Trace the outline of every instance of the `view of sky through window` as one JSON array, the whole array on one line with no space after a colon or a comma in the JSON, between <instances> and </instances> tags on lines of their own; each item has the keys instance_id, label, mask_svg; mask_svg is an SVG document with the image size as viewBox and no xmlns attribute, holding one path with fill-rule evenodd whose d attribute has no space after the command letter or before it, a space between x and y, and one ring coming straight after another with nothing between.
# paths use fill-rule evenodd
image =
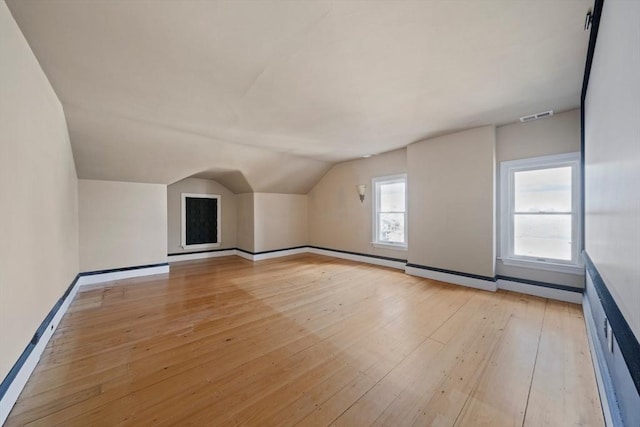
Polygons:
<instances>
[{"instance_id":1,"label":"view of sky through window","mask_svg":"<svg viewBox=\"0 0 640 427\"><path fill-rule=\"evenodd\" d=\"M378 239L383 242L396 243L405 243L405 238L404 234L405 226L405 182L395 182L391 183L380 184L379 234Z\"/></svg>"},{"instance_id":2,"label":"view of sky through window","mask_svg":"<svg viewBox=\"0 0 640 427\"><path fill-rule=\"evenodd\" d=\"M568 166L566 167L544 169L516 172L514 177L515 199L515 212L571 212L571 198L572 168Z\"/></svg>"},{"instance_id":3,"label":"view of sky through window","mask_svg":"<svg viewBox=\"0 0 640 427\"><path fill-rule=\"evenodd\" d=\"M515 172L514 176L515 206L514 231L514 254L548 259L571 260L572 248L571 242L572 232L572 168L568 166L554 168Z\"/></svg>"}]
</instances>

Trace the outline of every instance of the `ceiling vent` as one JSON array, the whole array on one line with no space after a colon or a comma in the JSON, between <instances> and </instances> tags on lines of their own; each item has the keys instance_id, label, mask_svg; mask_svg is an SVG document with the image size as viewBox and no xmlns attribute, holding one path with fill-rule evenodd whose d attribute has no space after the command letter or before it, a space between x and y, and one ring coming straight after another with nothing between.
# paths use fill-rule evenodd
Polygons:
<instances>
[{"instance_id":1,"label":"ceiling vent","mask_svg":"<svg viewBox=\"0 0 640 427\"><path fill-rule=\"evenodd\" d=\"M554 114L553 110L549 110L549 111L542 112L535 114L521 117L520 120L522 122L526 122L535 120L547 117L553 116Z\"/></svg>"}]
</instances>

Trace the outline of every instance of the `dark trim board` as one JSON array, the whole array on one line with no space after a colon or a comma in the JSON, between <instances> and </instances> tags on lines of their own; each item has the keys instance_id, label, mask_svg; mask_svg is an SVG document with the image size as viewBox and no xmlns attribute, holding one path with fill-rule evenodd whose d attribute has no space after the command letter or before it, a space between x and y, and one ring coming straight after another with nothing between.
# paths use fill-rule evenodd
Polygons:
<instances>
[{"instance_id":1,"label":"dark trim board","mask_svg":"<svg viewBox=\"0 0 640 427\"><path fill-rule=\"evenodd\" d=\"M582 189L581 196L581 234L582 250L585 250L585 216L586 210L585 185L586 181L585 168L585 150L586 146L585 139L585 103L593 60L601 18L604 2L604 0L595 0L592 17L591 32L590 30L587 55L584 72L581 92L580 111L581 156L580 183Z\"/></svg>"},{"instance_id":2,"label":"dark trim board","mask_svg":"<svg viewBox=\"0 0 640 427\"><path fill-rule=\"evenodd\" d=\"M410 267L449 274L492 282L495 282L501 279L525 284L570 292L582 293L584 289L575 287L564 285L532 280L509 276L497 275L493 277L478 275L433 267L410 263L405 259L384 256L323 247L311 245L306 245L266 251L254 252L238 248L217 249L168 254L168 256L176 256L197 254L228 251L235 251L244 253L253 256L307 248L355 256L400 263L404 263L406 267Z\"/></svg>"},{"instance_id":3,"label":"dark trim board","mask_svg":"<svg viewBox=\"0 0 640 427\"><path fill-rule=\"evenodd\" d=\"M36 330L32 338L0 384L0 425L4 422L19 395L38 362L43 351L63 317L79 288L85 285L148 275L165 273L169 271L169 263L162 263L84 272L78 273L62 295L55 303Z\"/></svg>"},{"instance_id":4,"label":"dark trim board","mask_svg":"<svg viewBox=\"0 0 640 427\"><path fill-rule=\"evenodd\" d=\"M594 366L604 414L608 426L640 426L640 394L637 383L632 376L633 369L627 360L629 343L619 331L619 326L614 325L614 317L601 296L602 278L596 269L587 272L586 291L584 297L583 309Z\"/></svg>"},{"instance_id":5,"label":"dark trim board","mask_svg":"<svg viewBox=\"0 0 640 427\"><path fill-rule=\"evenodd\" d=\"M492 282L496 282L497 278L495 276L493 277L479 275L468 273L461 272L450 270L415 264L411 263L407 263L407 267L409 267L449 274L475 279L488 281Z\"/></svg>"},{"instance_id":6,"label":"dark trim board","mask_svg":"<svg viewBox=\"0 0 640 427\"><path fill-rule=\"evenodd\" d=\"M310 245L305 247L316 249L328 251L341 253L351 255L366 257L390 261L406 263L408 260L404 259L382 256L378 255L361 253L343 250L334 249L316 246Z\"/></svg>"},{"instance_id":7,"label":"dark trim board","mask_svg":"<svg viewBox=\"0 0 640 427\"><path fill-rule=\"evenodd\" d=\"M607 287L596 267L589 256L585 251L583 255L589 276L590 276L597 294L608 320L621 352L637 391L640 395L640 343L634 334L618 306Z\"/></svg>"},{"instance_id":8,"label":"dark trim board","mask_svg":"<svg viewBox=\"0 0 640 427\"><path fill-rule=\"evenodd\" d=\"M143 269L148 268L160 267L169 266L168 262L163 263L153 264L147 265L135 266L102 270L90 271L86 272L82 272L77 275L80 277L91 276L95 275L112 273L128 271Z\"/></svg>"},{"instance_id":9,"label":"dark trim board","mask_svg":"<svg viewBox=\"0 0 640 427\"><path fill-rule=\"evenodd\" d=\"M77 274L76 276L60 298L57 301L36 330L31 340L16 362L12 367L0 385L0 400L4 397L9 387L30 355L54 317L78 281L79 277Z\"/></svg>"},{"instance_id":10,"label":"dark trim board","mask_svg":"<svg viewBox=\"0 0 640 427\"><path fill-rule=\"evenodd\" d=\"M300 246L269 250L265 251L253 252L239 248L235 248L235 250L251 255L260 255L274 253L292 250L303 249L309 247L306 245L302 245L304 246Z\"/></svg>"},{"instance_id":11,"label":"dark trim board","mask_svg":"<svg viewBox=\"0 0 640 427\"><path fill-rule=\"evenodd\" d=\"M215 252L226 250L236 250L251 255L259 255L299 249L311 248L353 255L369 257L379 259L390 260L388 261L406 262L406 260L402 259L362 253L348 251L328 248L310 245L303 245L301 246L289 247L285 248L263 251L254 252L243 249L237 247L233 248L209 250L195 252L179 253L168 254L170 256L174 256L192 254L198 253Z\"/></svg>"},{"instance_id":12,"label":"dark trim board","mask_svg":"<svg viewBox=\"0 0 640 427\"><path fill-rule=\"evenodd\" d=\"M235 248L223 248L211 249L196 251L183 252L173 253L168 253L167 256L169 257L173 256L188 255L206 253L212 253L225 251L236 250L238 249L234 247Z\"/></svg>"},{"instance_id":13,"label":"dark trim board","mask_svg":"<svg viewBox=\"0 0 640 427\"><path fill-rule=\"evenodd\" d=\"M197 254L212 253L228 251L239 251L251 255L258 255L278 252L290 250L300 249L310 247L305 245L306 246L299 246L279 249L269 250L265 251L253 252L243 249L237 247L216 249L212 249L206 250L185 252L171 253L167 254L168 257L175 256L190 255Z\"/></svg>"},{"instance_id":14,"label":"dark trim board","mask_svg":"<svg viewBox=\"0 0 640 427\"><path fill-rule=\"evenodd\" d=\"M579 293L583 293L585 289L576 287L545 282L533 280L519 278L508 276L500 275L496 275L496 280L505 280L518 282L526 284L531 285L566 291Z\"/></svg>"},{"instance_id":15,"label":"dark trim board","mask_svg":"<svg viewBox=\"0 0 640 427\"><path fill-rule=\"evenodd\" d=\"M586 97L589 81L595 49L604 2L604 0L595 0L592 15L592 21L588 46L587 56L586 60L581 91L581 101L583 102Z\"/></svg>"},{"instance_id":16,"label":"dark trim board","mask_svg":"<svg viewBox=\"0 0 640 427\"><path fill-rule=\"evenodd\" d=\"M515 277L499 275L491 276L486 276L455 271L416 264L408 263L405 271L409 274L432 279L495 292L499 289L510 291L563 301L576 304L581 304L583 289L576 287L532 280Z\"/></svg>"},{"instance_id":17,"label":"dark trim board","mask_svg":"<svg viewBox=\"0 0 640 427\"><path fill-rule=\"evenodd\" d=\"M498 284L495 276L492 277L455 271L412 263L407 263L405 267L405 272L411 275L439 281L470 287L487 291L494 292L498 291Z\"/></svg>"},{"instance_id":18,"label":"dark trim board","mask_svg":"<svg viewBox=\"0 0 640 427\"><path fill-rule=\"evenodd\" d=\"M176 256L208 253L210 253L235 250L250 255L260 255L281 252L285 251L309 248L347 254L391 261L407 263L407 259L396 258L350 251L328 248L310 245L304 245L302 246L298 246L278 249L254 252L239 248L238 247L221 249L215 249L198 251L175 253L166 254L169 256L167 257Z\"/></svg>"},{"instance_id":19,"label":"dark trim board","mask_svg":"<svg viewBox=\"0 0 640 427\"><path fill-rule=\"evenodd\" d=\"M55 303L36 330L32 338L0 384L0 424L4 423L32 373L36 367L41 356L68 308L76 293L81 284L80 278L77 274L71 283L62 295Z\"/></svg>"},{"instance_id":20,"label":"dark trim board","mask_svg":"<svg viewBox=\"0 0 640 427\"><path fill-rule=\"evenodd\" d=\"M9 387L33 350L40 340L44 333L64 302L67 298L82 276L83 277L92 276L111 273L143 269L147 268L169 266L169 263L160 263L158 264L144 265L120 268L82 272L78 273L60 298L56 302L40 324L29 343L9 372L0 384L0 400L4 397Z\"/></svg>"}]
</instances>

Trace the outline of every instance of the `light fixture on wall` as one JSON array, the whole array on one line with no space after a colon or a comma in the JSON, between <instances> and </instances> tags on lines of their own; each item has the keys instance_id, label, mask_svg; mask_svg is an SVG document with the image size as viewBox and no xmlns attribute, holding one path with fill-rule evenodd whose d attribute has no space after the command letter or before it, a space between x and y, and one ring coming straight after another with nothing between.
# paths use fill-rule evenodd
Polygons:
<instances>
[{"instance_id":1,"label":"light fixture on wall","mask_svg":"<svg viewBox=\"0 0 640 427\"><path fill-rule=\"evenodd\" d=\"M364 184L359 184L361 185L357 185L357 189L361 203L363 202L365 197L365 193L367 186Z\"/></svg>"}]
</instances>

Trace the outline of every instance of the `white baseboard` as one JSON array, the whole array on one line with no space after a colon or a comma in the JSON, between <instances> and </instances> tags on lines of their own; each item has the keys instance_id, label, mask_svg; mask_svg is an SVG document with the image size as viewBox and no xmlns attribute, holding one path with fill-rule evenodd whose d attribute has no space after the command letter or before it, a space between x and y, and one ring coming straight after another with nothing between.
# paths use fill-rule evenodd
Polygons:
<instances>
[{"instance_id":1,"label":"white baseboard","mask_svg":"<svg viewBox=\"0 0 640 427\"><path fill-rule=\"evenodd\" d=\"M203 253L184 255L175 255L169 257L170 262L208 258L213 257L235 255L251 261L258 261L288 256L297 254L312 253L376 265L404 270L406 262L400 261L396 261L373 257L362 255L351 254L332 250L315 248L307 246L297 248L280 250L270 252L253 254L237 249L207 253Z\"/></svg>"},{"instance_id":2,"label":"white baseboard","mask_svg":"<svg viewBox=\"0 0 640 427\"><path fill-rule=\"evenodd\" d=\"M253 254L245 252L241 250L236 250L235 255L239 256L245 259L252 261L258 261L276 258L305 253L309 252L309 248L305 246L297 248L289 249L278 250L271 252Z\"/></svg>"},{"instance_id":3,"label":"white baseboard","mask_svg":"<svg viewBox=\"0 0 640 427\"><path fill-rule=\"evenodd\" d=\"M254 255L240 250L236 250L234 254L242 258L252 261L254 261Z\"/></svg>"},{"instance_id":4,"label":"white baseboard","mask_svg":"<svg viewBox=\"0 0 640 427\"><path fill-rule=\"evenodd\" d=\"M454 274L419 268L406 266L405 269L406 274L460 285L479 289L494 292L497 290L497 286L496 282Z\"/></svg>"},{"instance_id":5,"label":"white baseboard","mask_svg":"<svg viewBox=\"0 0 640 427\"><path fill-rule=\"evenodd\" d=\"M592 314L591 307L586 294L584 294L582 303L587 335L591 356L593 362L597 385L599 394L606 427L613 427L617 424L614 423L607 389L613 389L612 383L606 364L600 362L600 358L604 358L601 348L596 343L597 339L595 326Z\"/></svg>"},{"instance_id":6,"label":"white baseboard","mask_svg":"<svg viewBox=\"0 0 640 427\"><path fill-rule=\"evenodd\" d=\"M547 287L533 285L520 282L501 279L497 279L497 288L507 290L530 295L578 304L582 304L583 295L582 293L556 289Z\"/></svg>"},{"instance_id":7,"label":"white baseboard","mask_svg":"<svg viewBox=\"0 0 640 427\"><path fill-rule=\"evenodd\" d=\"M110 281L143 276L169 273L169 265L151 266L150 267L120 271L108 272L83 276L78 276L76 281L53 317L42 333L38 341L12 381L4 395L0 401L0 426L4 423L19 396L36 366L46 346L81 286L106 282Z\"/></svg>"},{"instance_id":8,"label":"white baseboard","mask_svg":"<svg viewBox=\"0 0 640 427\"><path fill-rule=\"evenodd\" d=\"M44 330L38 341L14 378L0 402L0 425L3 425L23 389L36 366L47 344L57 328L61 320L78 291L80 284L78 279L75 283L51 320Z\"/></svg>"},{"instance_id":9,"label":"white baseboard","mask_svg":"<svg viewBox=\"0 0 640 427\"><path fill-rule=\"evenodd\" d=\"M108 272L97 274L93 274L79 277L78 283L80 286L101 283L117 280L151 275L164 274L169 273L170 269L170 265L161 265L159 266L154 266L150 267L119 271Z\"/></svg>"},{"instance_id":10,"label":"white baseboard","mask_svg":"<svg viewBox=\"0 0 640 427\"><path fill-rule=\"evenodd\" d=\"M202 259L220 257L237 255L239 253L234 249L230 249L228 250L221 250L217 251L196 253L186 254L177 254L168 256L168 262L175 262Z\"/></svg>"},{"instance_id":11,"label":"white baseboard","mask_svg":"<svg viewBox=\"0 0 640 427\"><path fill-rule=\"evenodd\" d=\"M260 253L253 255L253 261L257 261L275 258L293 255L298 254L306 253L309 251L309 247L299 247L301 248L288 249L265 253Z\"/></svg>"},{"instance_id":12,"label":"white baseboard","mask_svg":"<svg viewBox=\"0 0 640 427\"><path fill-rule=\"evenodd\" d=\"M309 247L307 252L311 253L360 262L372 264L387 267L404 270L406 263L401 261L396 261L373 257L358 255L323 249Z\"/></svg>"}]
</instances>

